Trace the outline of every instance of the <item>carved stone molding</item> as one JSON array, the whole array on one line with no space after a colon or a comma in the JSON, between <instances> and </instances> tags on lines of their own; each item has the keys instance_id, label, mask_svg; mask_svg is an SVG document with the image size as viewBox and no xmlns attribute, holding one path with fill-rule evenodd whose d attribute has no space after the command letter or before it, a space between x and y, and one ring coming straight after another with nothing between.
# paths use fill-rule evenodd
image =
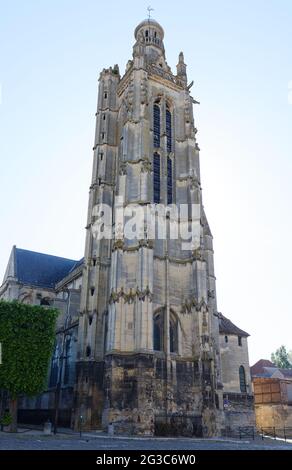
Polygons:
<instances>
[{"instance_id":1,"label":"carved stone molding","mask_svg":"<svg viewBox=\"0 0 292 470\"><path fill-rule=\"evenodd\" d=\"M184 301L182 305L181 312L183 314L191 314L194 307L197 312L201 312L205 313L208 312L208 307L205 301L206 300L202 298L200 302L194 297L191 298L191 299Z\"/></svg>"},{"instance_id":2,"label":"carved stone molding","mask_svg":"<svg viewBox=\"0 0 292 470\"><path fill-rule=\"evenodd\" d=\"M140 290L138 287L134 289L132 288L127 292L125 292L123 286L120 290L116 291L112 290L109 301L110 304L119 303L120 299L123 299L124 303L127 304L131 304L137 299L144 302L147 298L148 298L151 303L153 299L153 296L148 285L145 290Z\"/></svg>"}]
</instances>

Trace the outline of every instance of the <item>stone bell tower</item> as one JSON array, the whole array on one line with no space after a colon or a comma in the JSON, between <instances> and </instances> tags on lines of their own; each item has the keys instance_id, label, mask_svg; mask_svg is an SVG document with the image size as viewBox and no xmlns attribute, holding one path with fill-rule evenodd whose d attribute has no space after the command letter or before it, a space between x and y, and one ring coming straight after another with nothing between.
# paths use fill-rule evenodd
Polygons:
<instances>
[{"instance_id":1,"label":"stone bell tower","mask_svg":"<svg viewBox=\"0 0 292 470\"><path fill-rule=\"evenodd\" d=\"M90 191L81 306L80 312L75 410L75 426L81 414L87 428L107 427L108 423L113 423L117 432L128 432L136 434L151 434L162 426L207 436L218 435L221 425L222 403L221 369L219 351L219 329L217 313L212 238L202 201L199 153L193 114L193 104L197 102L191 96L183 53L179 54L176 75L166 62L163 28L153 19L148 19L137 25L132 59L128 62L124 76L120 76L118 65L104 70L100 73L95 138L93 172ZM158 237L145 223L132 240L124 235L123 228L130 215L139 209L150 209L157 227L165 226L165 236ZM113 230L117 236L100 238L96 237L95 229L100 220L101 212L98 208L102 204L112 207L112 218L103 224L103 231L108 234ZM193 222L192 206L199 208L197 244L185 243L181 229L189 229ZM174 207L173 211L157 212L154 205ZM187 209L186 213L175 216L175 208L184 205ZM172 237L173 229L178 229L178 237ZM122 216L117 217L117 209L123 209Z\"/></svg>"}]
</instances>

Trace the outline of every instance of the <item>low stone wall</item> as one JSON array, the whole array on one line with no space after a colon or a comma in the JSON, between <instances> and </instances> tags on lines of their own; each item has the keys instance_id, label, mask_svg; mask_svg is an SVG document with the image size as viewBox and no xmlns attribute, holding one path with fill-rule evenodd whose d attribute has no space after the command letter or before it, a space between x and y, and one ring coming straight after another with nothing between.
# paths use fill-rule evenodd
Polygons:
<instances>
[{"instance_id":1,"label":"low stone wall","mask_svg":"<svg viewBox=\"0 0 292 470\"><path fill-rule=\"evenodd\" d=\"M256 423L255 416L253 395L239 394L233 393L229 394L225 393L223 396L224 409L225 421L225 427L222 434L225 434L237 432L240 427L255 427Z\"/></svg>"}]
</instances>

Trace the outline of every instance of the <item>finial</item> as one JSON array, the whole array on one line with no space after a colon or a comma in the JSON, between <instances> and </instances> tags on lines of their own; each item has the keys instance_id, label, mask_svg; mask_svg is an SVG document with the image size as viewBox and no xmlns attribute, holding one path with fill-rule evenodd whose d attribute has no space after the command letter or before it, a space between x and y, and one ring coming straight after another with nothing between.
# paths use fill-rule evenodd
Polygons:
<instances>
[{"instance_id":1,"label":"finial","mask_svg":"<svg viewBox=\"0 0 292 470\"><path fill-rule=\"evenodd\" d=\"M155 10L150 6L149 5L147 9L148 13L148 18L150 21L151 17L151 12Z\"/></svg>"},{"instance_id":2,"label":"finial","mask_svg":"<svg viewBox=\"0 0 292 470\"><path fill-rule=\"evenodd\" d=\"M184 56L183 52L180 52L179 57L179 63L184 63Z\"/></svg>"}]
</instances>

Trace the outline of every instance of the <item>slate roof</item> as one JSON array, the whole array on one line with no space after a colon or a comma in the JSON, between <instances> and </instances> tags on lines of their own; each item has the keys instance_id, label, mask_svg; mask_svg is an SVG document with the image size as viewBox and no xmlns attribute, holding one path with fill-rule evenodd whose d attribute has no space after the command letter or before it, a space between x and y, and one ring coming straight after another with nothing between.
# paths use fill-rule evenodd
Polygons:
<instances>
[{"instance_id":1,"label":"slate roof","mask_svg":"<svg viewBox=\"0 0 292 470\"><path fill-rule=\"evenodd\" d=\"M292 379L292 369L279 369L286 379L287 378Z\"/></svg>"},{"instance_id":2,"label":"slate roof","mask_svg":"<svg viewBox=\"0 0 292 470\"><path fill-rule=\"evenodd\" d=\"M72 269L78 262L77 261L49 255L16 248L15 249L15 277L22 283L44 288L54 288L55 284L62 280L66 276L67 276Z\"/></svg>"},{"instance_id":3,"label":"slate roof","mask_svg":"<svg viewBox=\"0 0 292 470\"><path fill-rule=\"evenodd\" d=\"M76 262L74 266L71 268L70 273L71 273L84 264L84 256L83 258Z\"/></svg>"},{"instance_id":4,"label":"slate roof","mask_svg":"<svg viewBox=\"0 0 292 470\"><path fill-rule=\"evenodd\" d=\"M244 331L239 328L221 313L218 313L219 323L219 332L222 334L228 335L228 334L246 337L251 336L246 332Z\"/></svg>"}]
</instances>

